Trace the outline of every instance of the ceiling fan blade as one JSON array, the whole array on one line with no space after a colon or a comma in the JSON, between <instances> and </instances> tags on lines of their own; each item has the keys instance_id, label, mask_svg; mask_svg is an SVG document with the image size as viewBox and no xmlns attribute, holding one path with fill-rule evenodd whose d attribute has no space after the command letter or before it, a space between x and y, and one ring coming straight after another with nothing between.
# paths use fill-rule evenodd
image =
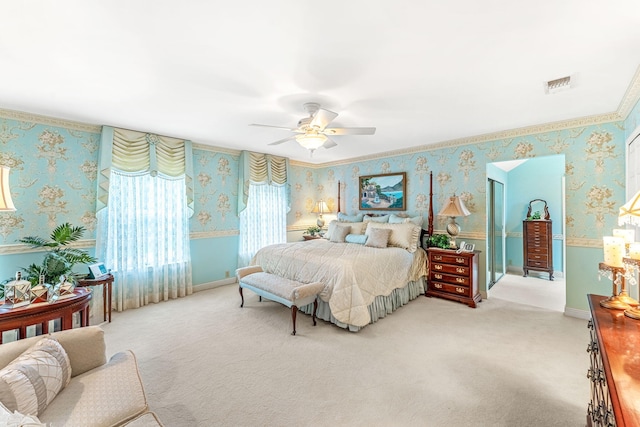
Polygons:
<instances>
[{"instance_id":1,"label":"ceiling fan blade","mask_svg":"<svg viewBox=\"0 0 640 427\"><path fill-rule=\"evenodd\" d=\"M350 127L348 128L330 128L324 129L323 133L326 135L371 135L375 134L376 128L374 127Z\"/></svg>"},{"instance_id":2,"label":"ceiling fan blade","mask_svg":"<svg viewBox=\"0 0 640 427\"><path fill-rule=\"evenodd\" d=\"M294 135L274 142L267 144L270 145L278 145L291 140L294 140L296 136Z\"/></svg>"},{"instance_id":3,"label":"ceiling fan blade","mask_svg":"<svg viewBox=\"0 0 640 427\"><path fill-rule=\"evenodd\" d=\"M327 138L327 140L323 145L324 148L326 149L334 147L338 145L336 142L329 138Z\"/></svg>"},{"instance_id":4,"label":"ceiling fan blade","mask_svg":"<svg viewBox=\"0 0 640 427\"><path fill-rule=\"evenodd\" d=\"M295 132L299 132L299 130L295 128L285 127L269 125L261 124L249 124L249 126L264 127L273 128L291 131Z\"/></svg>"},{"instance_id":5,"label":"ceiling fan blade","mask_svg":"<svg viewBox=\"0 0 640 427\"><path fill-rule=\"evenodd\" d=\"M315 127L321 130L325 129L328 124L338 116L338 114L334 112L324 109L320 108L314 115L312 120L309 125L311 127Z\"/></svg>"}]
</instances>

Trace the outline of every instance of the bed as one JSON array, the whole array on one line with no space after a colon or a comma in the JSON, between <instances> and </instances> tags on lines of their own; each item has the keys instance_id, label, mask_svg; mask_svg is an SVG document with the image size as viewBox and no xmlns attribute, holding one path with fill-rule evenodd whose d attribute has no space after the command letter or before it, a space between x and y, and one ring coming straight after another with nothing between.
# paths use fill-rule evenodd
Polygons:
<instances>
[{"instance_id":1,"label":"bed","mask_svg":"<svg viewBox=\"0 0 640 427\"><path fill-rule=\"evenodd\" d=\"M318 239L299 242L271 245L259 250L254 257L252 264L261 266L264 271L293 280L306 283L321 282L325 285L319 296L317 317L351 331L356 331L386 316L424 293L427 270L427 256L420 244L422 227L408 220L398 223L331 221L327 234L328 239ZM369 240L376 235L377 230L387 230L388 239L382 247L373 247L358 242L358 236L368 235ZM313 304L300 309L306 313L312 313ZM428 232L432 230L433 215L430 210Z\"/></svg>"}]
</instances>

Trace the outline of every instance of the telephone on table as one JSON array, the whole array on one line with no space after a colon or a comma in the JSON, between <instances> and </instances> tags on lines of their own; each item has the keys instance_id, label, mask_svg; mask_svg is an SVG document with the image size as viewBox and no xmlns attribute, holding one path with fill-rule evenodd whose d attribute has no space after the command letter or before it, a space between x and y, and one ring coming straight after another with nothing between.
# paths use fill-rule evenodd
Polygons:
<instances>
[{"instance_id":1,"label":"telephone on table","mask_svg":"<svg viewBox=\"0 0 640 427\"><path fill-rule=\"evenodd\" d=\"M475 248L475 244L467 244L467 243L463 241L460 245L457 251L456 250L457 253L468 252L473 252Z\"/></svg>"}]
</instances>

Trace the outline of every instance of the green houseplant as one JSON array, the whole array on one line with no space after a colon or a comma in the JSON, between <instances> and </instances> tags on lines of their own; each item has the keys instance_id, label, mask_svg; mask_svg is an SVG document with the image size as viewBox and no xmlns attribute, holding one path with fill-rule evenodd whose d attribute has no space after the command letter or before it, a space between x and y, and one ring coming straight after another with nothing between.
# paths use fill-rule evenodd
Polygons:
<instances>
[{"instance_id":1,"label":"green houseplant","mask_svg":"<svg viewBox=\"0 0 640 427\"><path fill-rule=\"evenodd\" d=\"M308 228L307 227L306 231L309 235L314 236L317 234L319 234L321 232L321 228L317 226L312 226Z\"/></svg>"},{"instance_id":2,"label":"green houseplant","mask_svg":"<svg viewBox=\"0 0 640 427\"><path fill-rule=\"evenodd\" d=\"M64 223L55 228L52 232L49 240L36 236L28 236L18 240L19 242L27 244L34 248L41 248L45 249L45 257L40 265L33 263L26 268L22 268L26 275L25 279L29 280L33 285L37 284L40 275L44 275L45 282L52 284L57 283L61 275L66 275L68 279L73 281L72 270L75 264L90 264L96 262L96 258L90 255L84 250L67 246L72 242L79 240L86 231L84 227L80 226L75 227L68 223Z\"/></svg>"},{"instance_id":3,"label":"green houseplant","mask_svg":"<svg viewBox=\"0 0 640 427\"><path fill-rule=\"evenodd\" d=\"M444 234L435 234L431 236L430 235L428 243L429 247L436 247L444 249L448 249L450 246L450 239L448 235Z\"/></svg>"}]
</instances>

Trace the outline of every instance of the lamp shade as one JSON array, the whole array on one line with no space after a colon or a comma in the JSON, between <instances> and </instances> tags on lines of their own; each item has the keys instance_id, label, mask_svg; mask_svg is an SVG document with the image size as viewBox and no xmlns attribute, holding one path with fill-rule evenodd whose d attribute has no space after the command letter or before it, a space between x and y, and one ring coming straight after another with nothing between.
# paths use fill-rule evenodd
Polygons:
<instances>
[{"instance_id":1,"label":"lamp shade","mask_svg":"<svg viewBox=\"0 0 640 427\"><path fill-rule=\"evenodd\" d=\"M455 195L449 198L449 199L438 215L441 216L457 217L462 216L467 216L471 214L464 204L464 203L459 197Z\"/></svg>"},{"instance_id":2,"label":"lamp shade","mask_svg":"<svg viewBox=\"0 0 640 427\"><path fill-rule=\"evenodd\" d=\"M9 176L10 168L5 166L0 166L0 211L15 211L16 209L13 203L11 196L9 184Z\"/></svg>"},{"instance_id":3,"label":"lamp shade","mask_svg":"<svg viewBox=\"0 0 640 427\"><path fill-rule=\"evenodd\" d=\"M324 213L330 213L331 211L327 205L323 200L321 200L315 204L313 210L310 212L315 213L320 213L321 215Z\"/></svg>"},{"instance_id":4,"label":"lamp shade","mask_svg":"<svg viewBox=\"0 0 640 427\"><path fill-rule=\"evenodd\" d=\"M640 190L626 203L621 207L619 209L618 225L630 224L635 225L640 225Z\"/></svg>"}]
</instances>

